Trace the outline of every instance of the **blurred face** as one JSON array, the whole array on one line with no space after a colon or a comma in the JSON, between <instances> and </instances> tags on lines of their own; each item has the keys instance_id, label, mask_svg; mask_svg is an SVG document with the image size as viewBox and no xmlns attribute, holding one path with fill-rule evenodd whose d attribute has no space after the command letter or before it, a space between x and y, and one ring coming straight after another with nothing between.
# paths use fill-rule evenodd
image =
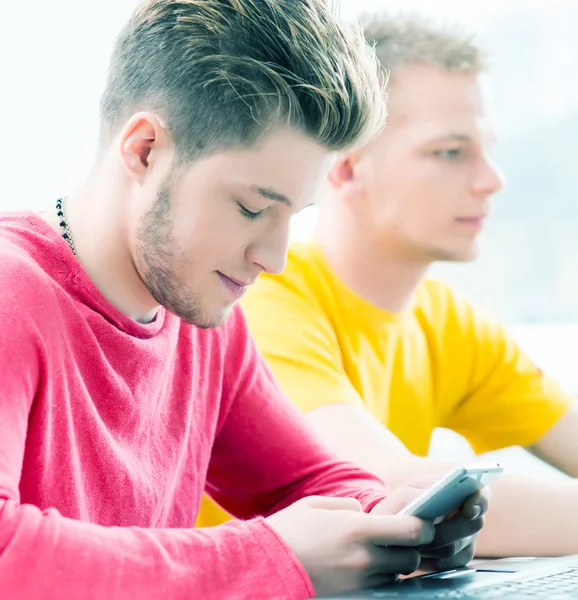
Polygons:
<instances>
[{"instance_id":1,"label":"blurred face","mask_svg":"<svg viewBox=\"0 0 578 600\"><path fill-rule=\"evenodd\" d=\"M227 151L197 160L181 168L172 168L172 154L149 149L146 171L132 196L129 219L132 241L133 260L141 280L156 301L187 321L201 327L215 327L224 321L233 305L262 272L280 273L285 267L290 218L309 204L330 166L330 157L325 149L298 133L287 130L278 130L263 136L256 145L248 149ZM136 155L143 157L136 144Z\"/></svg>"},{"instance_id":2,"label":"blurred face","mask_svg":"<svg viewBox=\"0 0 578 600\"><path fill-rule=\"evenodd\" d=\"M483 75L445 72L429 66L402 67L392 75L388 100L388 122L383 132L362 151L354 171L360 180L364 198L364 227L376 237L385 236L418 258L428 261L443 260L467 261L476 257L479 237L490 213L492 196L502 188L502 180L490 157L490 150L495 138L489 113L487 93Z\"/></svg>"}]
</instances>

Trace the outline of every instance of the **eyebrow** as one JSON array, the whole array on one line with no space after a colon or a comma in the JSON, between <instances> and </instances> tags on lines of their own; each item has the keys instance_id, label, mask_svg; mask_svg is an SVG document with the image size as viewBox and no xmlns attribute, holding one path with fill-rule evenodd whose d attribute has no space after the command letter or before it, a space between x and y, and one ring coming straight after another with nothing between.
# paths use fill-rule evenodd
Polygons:
<instances>
[{"instance_id":1,"label":"eyebrow","mask_svg":"<svg viewBox=\"0 0 578 600\"><path fill-rule=\"evenodd\" d=\"M463 134L459 134L451 134L442 136L438 138L431 140L431 143L441 142L444 141L455 140L463 142L470 142L473 140L470 136Z\"/></svg>"},{"instance_id":2,"label":"eyebrow","mask_svg":"<svg viewBox=\"0 0 578 600\"><path fill-rule=\"evenodd\" d=\"M438 143L446 141L457 141L465 143L469 143L473 141L472 137L466 134L452 133L432 140L428 143ZM488 139L491 143L495 143L497 140L497 135L493 132L488 132Z\"/></svg>"},{"instance_id":3,"label":"eyebrow","mask_svg":"<svg viewBox=\"0 0 578 600\"><path fill-rule=\"evenodd\" d=\"M279 202L288 206L292 206L291 200L285 195L280 193L269 187L265 187L254 185L249 186L252 191L265 198L271 200Z\"/></svg>"}]
</instances>

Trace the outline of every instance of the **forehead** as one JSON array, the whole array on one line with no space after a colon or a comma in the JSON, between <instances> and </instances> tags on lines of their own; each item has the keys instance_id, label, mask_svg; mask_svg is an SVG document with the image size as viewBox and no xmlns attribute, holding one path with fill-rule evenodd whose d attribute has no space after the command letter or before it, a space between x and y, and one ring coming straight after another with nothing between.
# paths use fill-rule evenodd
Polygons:
<instances>
[{"instance_id":1,"label":"forehead","mask_svg":"<svg viewBox=\"0 0 578 600\"><path fill-rule=\"evenodd\" d=\"M252 146L248 148L223 151L198 160L189 165L183 177L183 185L189 185L193 188L201 183L208 187L219 188L225 191L238 192L244 189L266 188L286 197L296 204L311 201L310 194L325 178L333 157L331 153L319 144L300 133L289 129L278 129L269 132L263 136Z\"/></svg>"},{"instance_id":2,"label":"forehead","mask_svg":"<svg viewBox=\"0 0 578 600\"><path fill-rule=\"evenodd\" d=\"M486 75L482 74L445 71L432 66L422 65L413 65L399 68L392 73L389 84L388 107L388 122L383 135L398 133L426 141L428 137L451 134L459 134L470 135L491 133L493 129L491 113L491 97Z\"/></svg>"}]
</instances>

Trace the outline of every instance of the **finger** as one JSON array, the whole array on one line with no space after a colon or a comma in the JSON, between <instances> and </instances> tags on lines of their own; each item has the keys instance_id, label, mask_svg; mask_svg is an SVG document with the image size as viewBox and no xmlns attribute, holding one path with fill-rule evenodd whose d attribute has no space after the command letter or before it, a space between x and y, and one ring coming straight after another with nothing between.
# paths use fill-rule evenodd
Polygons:
<instances>
[{"instance_id":1,"label":"finger","mask_svg":"<svg viewBox=\"0 0 578 600\"><path fill-rule=\"evenodd\" d=\"M420 547L424 553L459 542L476 534L482 529L484 521L483 517L473 520L467 518L460 514L435 526L435 534L433 540L429 543Z\"/></svg>"},{"instance_id":2,"label":"finger","mask_svg":"<svg viewBox=\"0 0 578 600\"><path fill-rule=\"evenodd\" d=\"M473 558L475 553L475 543L471 543L464 548L458 553L452 556L433 559L434 568L439 571L455 569L467 566Z\"/></svg>"},{"instance_id":3,"label":"finger","mask_svg":"<svg viewBox=\"0 0 578 600\"><path fill-rule=\"evenodd\" d=\"M421 556L419 552L413 548L400 547L388 546L390 547L377 546L369 547L370 557L370 565L366 571L367 576L400 575L408 575L414 572L418 567L421 561Z\"/></svg>"},{"instance_id":4,"label":"finger","mask_svg":"<svg viewBox=\"0 0 578 600\"><path fill-rule=\"evenodd\" d=\"M297 501L300 503L305 505L309 508L327 510L339 510L359 512L364 512L363 508L358 500L354 498L341 498L318 496L310 496Z\"/></svg>"},{"instance_id":5,"label":"finger","mask_svg":"<svg viewBox=\"0 0 578 600\"><path fill-rule=\"evenodd\" d=\"M372 514L389 515L396 515L412 501L423 493L423 489L407 486L402 486L390 493L390 495L376 505L371 512Z\"/></svg>"},{"instance_id":6,"label":"finger","mask_svg":"<svg viewBox=\"0 0 578 600\"><path fill-rule=\"evenodd\" d=\"M455 468L455 464L451 463L440 463L435 466L434 470L428 471L428 473L413 477L405 482L405 485L423 490L427 489L438 482L441 478L446 476L451 471Z\"/></svg>"},{"instance_id":7,"label":"finger","mask_svg":"<svg viewBox=\"0 0 578 600\"><path fill-rule=\"evenodd\" d=\"M471 519L476 519L483 515L487 512L490 495L490 489L485 488L477 493L470 496L464 504L462 512L466 516Z\"/></svg>"},{"instance_id":8,"label":"finger","mask_svg":"<svg viewBox=\"0 0 578 600\"><path fill-rule=\"evenodd\" d=\"M396 574L373 574L366 577L362 580L362 588L370 588L368 589L382 588L386 586L396 582L398 578Z\"/></svg>"},{"instance_id":9,"label":"finger","mask_svg":"<svg viewBox=\"0 0 578 600\"><path fill-rule=\"evenodd\" d=\"M469 537L468 540L462 540L449 543L443 546L439 546L434 548L420 547L418 548L424 558L435 558L433 559L448 557L452 556L458 553L469 544Z\"/></svg>"},{"instance_id":10,"label":"finger","mask_svg":"<svg viewBox=\"0 0 578 600\"><path fill-rule=\"evenodd\" d=\"M475 535L457 542L453 542L447 545L432 549L425 549L421 547L416 548L420 551L423 558L439 559L446 558L457 555L465 548L471 545L477 539Z\"/></svg>"},{"instance_id":11,"label":"finger","mask_svg":"<svg viewBox=\"0 0 578 600\"><path fill-rule=\"evenodd\" d=\"M361 514L357 516L359 520L356 531L358 541L367 541L380 546L402 546L413 547L431 543L435 535L435 530L433 525L416 517L395 515L388 516L369 514Z\"/></svg>"}]
</instances>

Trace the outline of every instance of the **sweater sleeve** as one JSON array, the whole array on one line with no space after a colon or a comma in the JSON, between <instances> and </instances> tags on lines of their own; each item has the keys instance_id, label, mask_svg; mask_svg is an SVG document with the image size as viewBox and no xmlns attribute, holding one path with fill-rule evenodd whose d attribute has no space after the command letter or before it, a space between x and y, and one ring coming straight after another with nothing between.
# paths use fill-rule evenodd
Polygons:
<instances>
[{"instance_id":1,"label":"sweater sleeve","mask_svg":"<svg viewBox=\"0 0 578 600\"><path fill-rule=\"evenodd\" d=\"M233 597L243 599L279 597L293 599L310 597L313 593L308 577L291 552L261 518L248 521L233 521L214 528L200 529L153 529L105 527L64 518L53 509L43 511L31 505L21 505L5 496L0 502L0 579L5 597L29 600L92 598L96 600L112 598L123 600L168 598L172 599Z\"/></svg>"},{"instance_id":2,"label":"sweater sleeve","mask_svg":"<svg viewBox=\"0 0 578 600\"><path fill-rule=\"evenodd\" d=\"M106 527L65 518L54 508L44 509L20 502L19 484L26 445L28 417L42 379L43 356L46 351L43 330L58 306L48 286L42 284L32 268L16 259L0 245L0 321L2 328L0 334L0 579L3 597L30 600L91 598L97 600L149 599L220 598L305 598L313 593L308 577L290 550L260 518L207 529L157 529Z\"/></svg>"},{"instance_id":3,"label":"sweater sleeve","mask_svg":"<svg viewBox=\"0 0 578 600\"><path fill-rule=\"evenodd\" d=\"M228 343L227 372L225 379L225 398L229 398L231 403L214 445L208 476L207 491L218 503L235 516L248 519L258 515L271 514L306 496L316 495L357 498L367 512L387 495L386 485L376 477L349 463L340 461L325 447L304 418L282 392L257 349L247 329L241 309L237 309L229 319L232 338Z\"/></svg>"}]
</instances>

